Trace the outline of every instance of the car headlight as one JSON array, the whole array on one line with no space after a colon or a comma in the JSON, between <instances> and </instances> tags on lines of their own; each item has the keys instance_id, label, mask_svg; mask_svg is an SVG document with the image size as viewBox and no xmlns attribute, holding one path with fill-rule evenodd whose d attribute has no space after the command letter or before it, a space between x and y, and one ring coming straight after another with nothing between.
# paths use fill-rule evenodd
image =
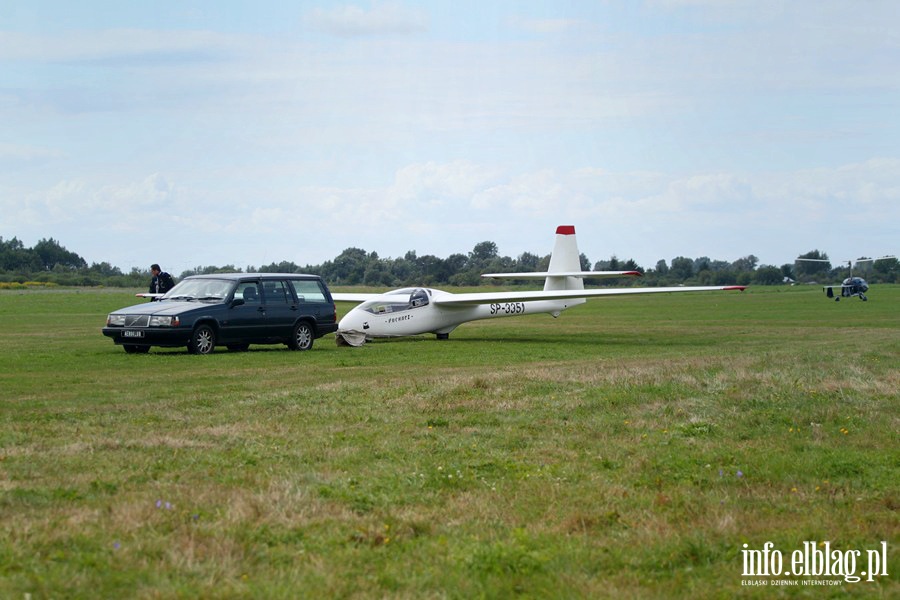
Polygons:
<instances>
[{"instance_id":1,"label":"car headlight","mask_svg":"<svg viewBox=\"0 0 900 600\"><path fill-rule=\"evenodd\" d=\"M148 324L152 327L177 327L179 324L179 318L176 316L164 316L152 315Z\"/></svg>"},{"instance_id":2,"label":"car headlight","mask_svg":"<svg viewBox=\"0 0 900 600\"><path fill-rule=\"evenodd\" d=\"M107 326L125 326L125 314L109 314L107 320Z\"/></svg>"}]
</instances>

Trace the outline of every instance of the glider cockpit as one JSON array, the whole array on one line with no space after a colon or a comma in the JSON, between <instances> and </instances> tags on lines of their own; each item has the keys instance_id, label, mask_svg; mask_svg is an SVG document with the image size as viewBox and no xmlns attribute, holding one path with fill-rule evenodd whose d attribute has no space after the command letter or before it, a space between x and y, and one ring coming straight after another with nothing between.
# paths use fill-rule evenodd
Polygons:
<instances>
[{"instance_id":1,"label":"glider cockpit","mask_svg":"<svg viewBox=\"0 0 900 600\"><path fill-rule=\"evenodd\" d=\"M430 303L430 299L431 291L423 288L403 288L364 303L359 306L357 310L363 310L375 315L380 315L405 311L426 306Z\"/></svg>"}]
</instances>

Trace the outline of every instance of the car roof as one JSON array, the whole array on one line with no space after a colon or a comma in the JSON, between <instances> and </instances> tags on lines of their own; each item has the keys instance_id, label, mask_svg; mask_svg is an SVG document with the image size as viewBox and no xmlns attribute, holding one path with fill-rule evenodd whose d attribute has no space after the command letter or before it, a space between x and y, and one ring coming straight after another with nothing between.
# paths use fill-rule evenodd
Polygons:
<instances>
[{"instance_id":1,"label":"car roof","mask_svg":"<svg viewBox=\"0 0 900 600\"><path fill-rule=\"evenodd\" d=\"M221 279L230 280L253 279L271 280L276 279L321 279L318 275L314 275L301 273L216 273L212 274L193 275L183 279Z\"/></svg>"}]
</instances>

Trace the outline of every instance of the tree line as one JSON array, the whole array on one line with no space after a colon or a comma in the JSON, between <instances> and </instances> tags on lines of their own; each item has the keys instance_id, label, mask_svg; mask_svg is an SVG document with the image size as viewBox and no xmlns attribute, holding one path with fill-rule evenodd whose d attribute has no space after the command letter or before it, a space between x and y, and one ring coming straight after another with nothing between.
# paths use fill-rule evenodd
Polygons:
<instances>
[{"instance_id":1,"label":"tree line","mask_svg":"<svg viewBox=\"0 0 900 600\"><path fill-rule=\"evenodd\" d=\"M489 282L481 277L481 273L546 271L551 256L525 252L515 258L500 255L495 242L485 241L476 244L471 252L453 254L446 258L429 255L420 256L413 250L398 258L382 258L376 253L353 247L346 249L333 259L318 265L299 265L290 261L241 268L233 265L199 266L176 275L178 279L192 275L222 272L300 272L320 275L332 286L365 285L375 287L395 287L411 285L436 286L475 286ZM779 266L760 264L757 257L749 255L732 262L703 257L691 258L680 256L667 261L661 258L652 268L645 268L632 259L623 260L615 256L592 263L584 254L580 254L581 270L640 271L644 276L639 279L600 279L590 283L603 286L634 285L650 286L687 285L776 285L788 283L834 283L848 276L848 267L845 263L832 265L826 253L813 250L800 256L811 261L797 261ZM81 256L68 250L53 238L43 239L29 249L17 238L5 240L0 236L0 283L36 282L72 286L145 287L150 279L149 269L134 268L126 274L108 262L88 264ZM900 283L900 262L894 258L854 264L854 274L864 277L871 283Z\"/></svg>"}]
</instances>

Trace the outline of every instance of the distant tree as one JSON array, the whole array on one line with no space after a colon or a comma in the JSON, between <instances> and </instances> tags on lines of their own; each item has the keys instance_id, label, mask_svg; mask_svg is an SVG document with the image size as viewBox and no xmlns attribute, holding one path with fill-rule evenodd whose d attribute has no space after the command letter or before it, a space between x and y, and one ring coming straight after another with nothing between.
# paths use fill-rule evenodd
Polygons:
<instances>
[{"instance_id":1,"label":"distant tree","mask_svg":"<svg viewBox=\"0 0 900 600\"><path fill-rule=\"evenodd\" d=\"M424 284L431 285L448 282L451 273L447 261L432 255L426 255L416 258L416 279ZM461 260L461 265L465 264L466 258L461 255L457 255Z\"/></svg>"},{"instance_id":2,"label":"distant tree","mask_svg":"<svg viewBox=\"0 0 900 600\"><path fill-rule=\"evenodd\" d=\"M622 270L620 266L620 262L616 255L612 255L609 260L600 260L595 263L593 271L617 271Z\"/></svg>"},{"instance_id":3,"label":"distant tree","mask_svg":"<svg viewBox=\"0 0 900 600\"><path fill-rule=\"evenodd\" d=\"M594 266L593 271L634 271L645 272L643 268L633 259L622 260L613 255L608 261L597 261Z\"/></svg>"},{"instance_id":4,"label":"distant tree","mask_svg":"<svg viewBox=\"0 0 900 600\"><path fill-rule=\"evenodd\" d=\"M384 264L377 261L370 261L365 271L362 283L369 286L386 286L392 284L392 278Z\"/></svg>"},{"instance_id":5,"label":"distant tree","mask_svg":"<svg viewBox=\"0 0 900 600\"><path fill-rule=\"evenodd\" d=\"M40 240L34 247L33 250L39 257L44 270L51 270L58 265L66 269L74 270L87 267L86 261L76 253L68 251L52 238Z\"/></svg>"},{"instance_id":6,"label":"distant tree","mask_svg":"<svg viewBox=\"0 0 900 600\"><path fill-rule=\"evenodd\" d=\"M728 285L735 285L738 281L738 273L732 270L729 269L725 270L707 271L712 274L711 280L712 284L721 286Z\"/></svg>"},{"instance_id":7,"label":"distant tree","mask_svg":"<svg viewBox=\"0 0 900 600\"><path fill-rule=\"evenodd\" d=\"M579 256L580 270L585 271L591 271L591 262L589 258L582 252Z\"/></svg>"},{"instance_id":8,"label":"distant tree","mask_svg":"<svg viewBox=\"0 0 900 600\"><path fill-rule=\"evenodd\" d=\"M444 261L446 277L441 280L449 282L450 276L463 270L468 262L468 258L464 255L457 253L451 255Z\"/></svg>"},{"instance_id":9,"label":"distant tree","mask_svg":"<svg viewBox=\"0 0 900 600\"><path fill-rule=\"evenodd\" d=\"M711 270L710 267L711 260L707 257L701 257L694 260L693 269L695 273L699 273L705 270Z\"/></svg>"},{"instance_id":10,"label":"distant tree","mask_svg":"<svg viewBox=\"0 0 900 600\"><path fill-rule=\"evenodd\" d=\"M622 270L631 271L637 271L643 273L645 272L645 269L641 266L633 259L628 259L622 266Z\"/></svg>"},{"instance_id":11,"label":"distant tree","mask_svg":"<svg viewBox=\"0 0 900 600\"><path fill-rule=\"evenodd\" d=\"M800 255L796 261L795 272L798 278L810 278L826 276L831 270L832 266L826 253L815 250ZM801 259L811 259L809 260L799 260Z\"/></svg>"},{"instance_id":12,"label":"distant tree","mask_svg":"<svg viewBox=\"0 0 900 600\"><path fill-rule=\"evenodd\" d=\"M669 272L669 267L667 263L663 258L656 262L655 272L660 275L667 275Z\"/></svg>"},{"instance_id":13,"label":"distant tree","mask_svg":"<svg viewBox=\"0 0 900 600\"><path fill-rule=\"evenodd\" d=\"M784 277L781 270L777 267L769 265L761 265L755 272L754 279L755 283L763 285L775 285L783 283Z\"/></svg>"},{"instance_id":14,"label":"distant tree","mask_svg":"<svg viewBox=\"0 0 900 600\"><path fill-rule=\"evenodd\" d=\"M259 267L255 272L264 273L295 273L302 272L302 270L298 265L291 261L282 261L278 263L273 263Z\"/></svg>"},{"instance_id":15,"label":"distant tree","mask_svg":"<svg viewBox=\"0 0 900 600\"><path fill-rule=\"evenodd\" d=\"M383 261L392 282L405 283L419 278L417 264L415 260L410 261L405 258L398 258L393 260ZM406 256L409 256L409 251Z\"/></svg>"},{"instance_id":16,"label":"distant tree","mask_svg":"<svg viewBox=\"0 0 900 600\"><path fill-rule=\"evenodd\" d=\"M4 240L0 236L0 268L4 271L25 272L38 271L42 269L42 262L39 256L30 249L26 249L23 243L15 237L9 240Z\"/></svg>"},{"instance_id":17,"label":"distant tree","mask_svg":"<svg viewBox=\"0 0 900 600\"><path fill-rule=\"evenodd\" d=\"M677 280L683 281L693 277L693 270L694 260L684 257L677 257L671 260L671 267L669 271L670 275Z\"/></svg>"},{"instance_id":18,"label":"distant tree","mask_svg":"<svg viewBox=\"0 0 900 600\"><path fill-rule=\"evenodd\" d=\"M343 284L348 285L362 283L365 273L368 256L365 250L351 247L346 249L334 259L332 266L332 271L329 275L331 280Z\"/></svg>"},{"instance_id":19,"label":"distant tree","mask_svg":"<svg viewBox=\"0 0 900 600\"><path fill-rule=\"evenodd\" d=\"M480 276L476 271L470 270L466 270L452 275L449 279L449 284L456 286L475 286L482 283Z\"/></svg>"},{"instance_id":20,"label":"distant tree","mask_svg":"<svg viewBox=\"0 0 900 600\"><path fill-rule=\"evenodd\" d=\"M758 263L758 258L753 255L748 255L737 260L732 263L732 267L735 271L742 272L750 272L754 270Z\"/></svg>"},{"instance_id":21,"label":"distant tree","mask_svg":"<svg viewBox=\"0 0 900 600\"><path fill-rule=\"evenodd\" d=\"M877 276L876 282L900 282L900 261L896 258L885 258L873 261L873 273Z\"/></svg>"},{"instance_id":22,"label":"distant tree","mask_svg":"<svg viewBox=\"0 0 900 600\"><path fill-rule=\"evenodd\" d=\"M528 252L524 252L517 258L517 270L524 272L537 272L540 259L537 255Z\"/></svg>"},{"instance_id":23,"label":"distant tree","mask_svg":"<svg viewBox=\"0 0 900 600\"><path fill-rule=\"evenodd\" d=\"M470 262L470 267L478 268L486 264L498 255L498 246L493 242L487 241L476 244L469 256Z\"/></svg>"},{"instance_id":24,"label":"distant tree","mask_svg":"<svg viewBox=\"0 0 900 600\"><path fill-rule=\"evenodd\" d=\"M220 266L211 265L205 266L197 266L192 269L185 270L180 274L179 278L182 279L189 276L222 273L243 272L241 269L232 264ZM149 278L149 271L147 275Z\"/></svg>"},{"instance_id":25,"label":"distant tree","mask_svg":"<svg viewBox=\"0 0 900 600\"><path fill-rule=\"evenodd\" d=\"M107 262L103 262L101 263L92 263L89 269L91 272L104 277L115 276L121 276L123 274L119 268L114 266Z\"/></svg>"}]
</instances>

